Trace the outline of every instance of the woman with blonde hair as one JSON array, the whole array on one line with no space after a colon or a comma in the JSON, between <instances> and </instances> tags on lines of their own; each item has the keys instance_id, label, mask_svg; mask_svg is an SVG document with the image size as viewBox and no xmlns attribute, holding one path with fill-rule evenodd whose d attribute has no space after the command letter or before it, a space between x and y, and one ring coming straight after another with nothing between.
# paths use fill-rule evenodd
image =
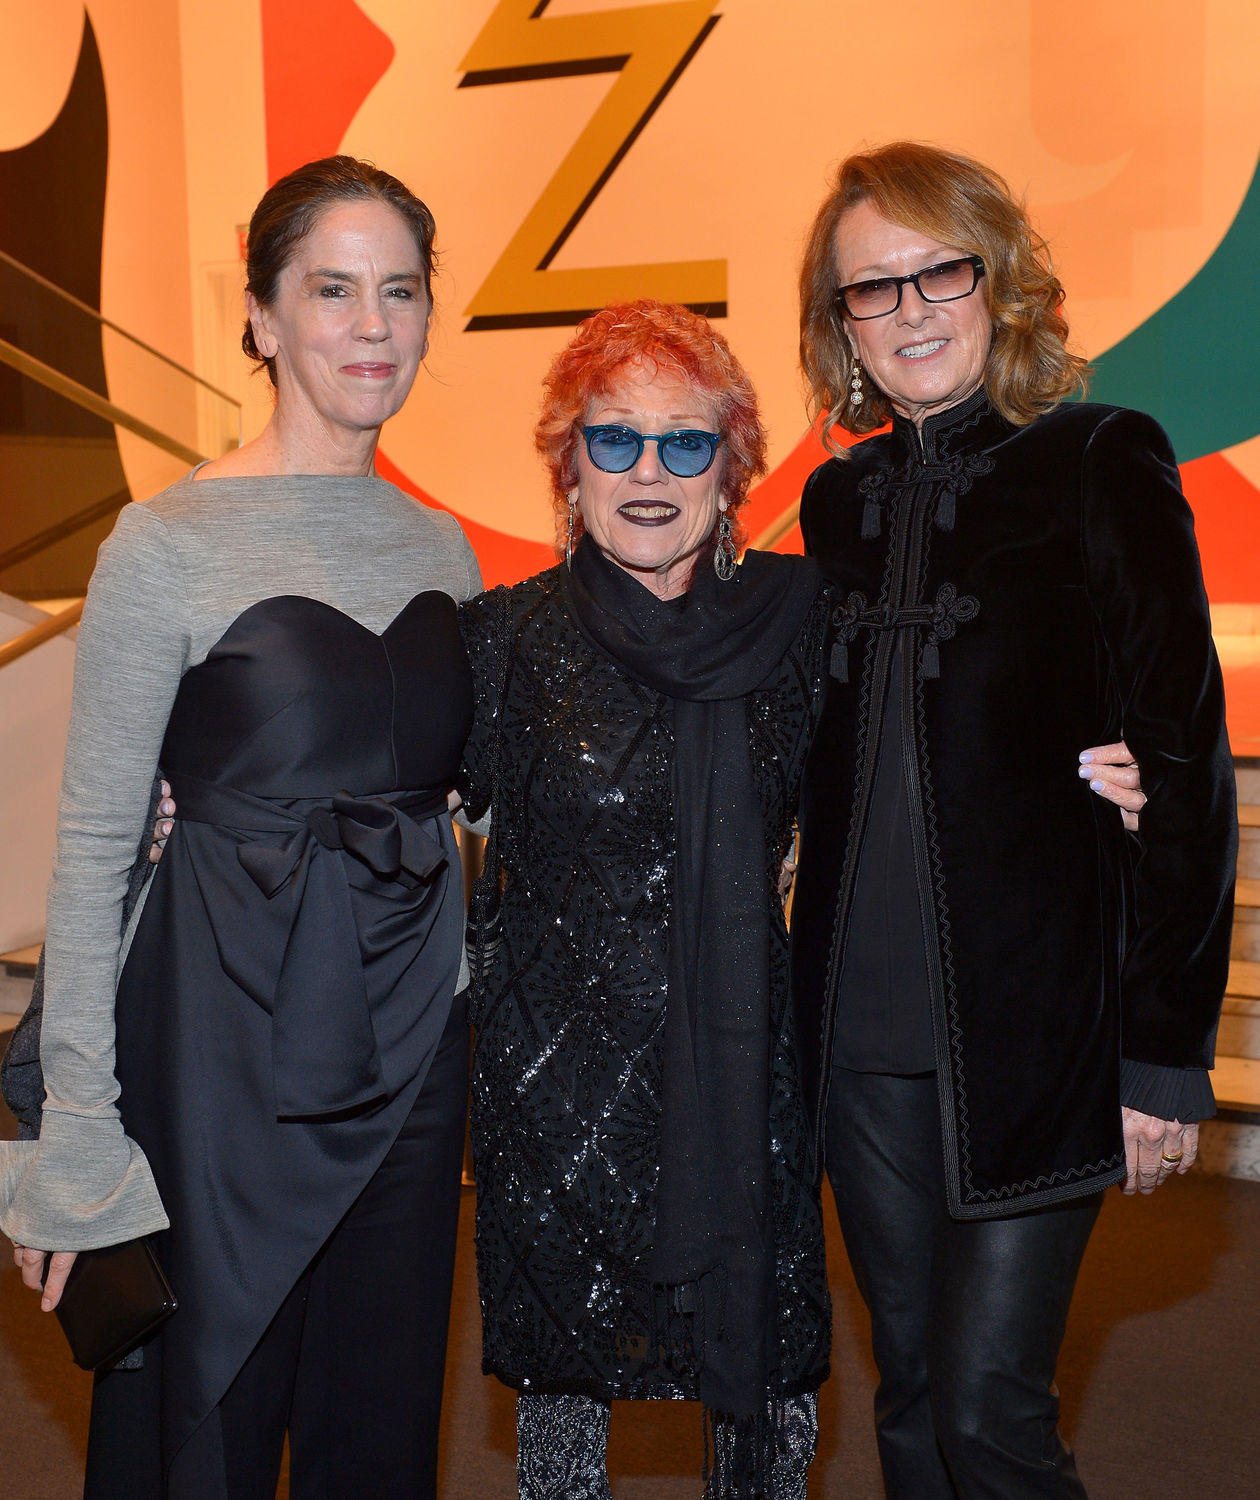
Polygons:
<instances>
[{"instance_id":1,"label":"woman with blonde hair","mask_svg":"<svg viewBox=\"0 0 1260 1500\"><path fill-rule=\"evenodd\" d=\"M811 476L802 503L802 533L834 589L829 690L803 785L801 866L792 929L797 1030L816 1163L825 1157L848 1250L871 1315L880 1380L875 1416L887 1494L901 1500L1083 1496L1085 1491L1056 1428L1055 1365L1079 1263L1108 1184L1146 1193L1194 1161L1199 1121L1214 1112L1208 1071L1228 958L1235 823L1221 684L1189 512L1166 435L1142 413L1079 402L1085 363L1067 350L1062 288L1024 211L990 168L934 147L905 141L846 159L813 225L801 279L803 365L835 456ZM1148 801L1134 839L1065 770L1079 745L1123 736L1141 764ZM891 420L891 429L845 452L833 432L873 433Z\"/></svg>"}]
</instances>

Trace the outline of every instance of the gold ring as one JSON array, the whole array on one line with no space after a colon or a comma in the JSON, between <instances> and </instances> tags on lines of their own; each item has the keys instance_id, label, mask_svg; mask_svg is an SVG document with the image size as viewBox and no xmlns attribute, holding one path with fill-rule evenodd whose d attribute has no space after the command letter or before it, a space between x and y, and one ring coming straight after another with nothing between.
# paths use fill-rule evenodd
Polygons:
<instances>
[{"instance_id":1,"label":"gold ring","mask_svg":"<svg viewBox=\"0 0 1260 1500\"><path fill-rule=\"evenodd\" d=\"M1183 1152L1179 1151L1175 1154L1161 1153L1161 1162L1170 1165L1175 1165L1181 1162L1183 1158Z\"/></svg>"}]
</instances>

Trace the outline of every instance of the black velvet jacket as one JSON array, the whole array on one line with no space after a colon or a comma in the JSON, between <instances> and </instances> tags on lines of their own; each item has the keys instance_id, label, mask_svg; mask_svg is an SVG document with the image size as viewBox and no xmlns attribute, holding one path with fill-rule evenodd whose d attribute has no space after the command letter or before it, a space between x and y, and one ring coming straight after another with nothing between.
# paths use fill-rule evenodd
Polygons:
<instances>
[{"instance_id":1,"label":"black velvet jacket","mask_svg":"<svg viewBox=\"0 0 1260 1500\"><path fill-rule=\"evenodd\" d=\"M1224 728L1222 688L1188 508L1165 434L1143 414L1090 404L1065 405L1020 429L998 416L982 391L917 429L903 421L812 474L801 508L805 543L835 587L829 692L807 767L801 813L802 851L792 928L797 1033L819 1167L836 999L895 641L904 634L901 743L929 973L950 1209L956 1217L989 1217L1096 1190L1125 1176L1119 1105L1121 1057L1166 1068L1210 1067L1228 961L1236 832L1232 767ZM1114 808L1094 797L1075 771L1080 749L1125 737L1140 762L1148 800L1138 837L1126 835Z\"/></svg>"}]
</instances>

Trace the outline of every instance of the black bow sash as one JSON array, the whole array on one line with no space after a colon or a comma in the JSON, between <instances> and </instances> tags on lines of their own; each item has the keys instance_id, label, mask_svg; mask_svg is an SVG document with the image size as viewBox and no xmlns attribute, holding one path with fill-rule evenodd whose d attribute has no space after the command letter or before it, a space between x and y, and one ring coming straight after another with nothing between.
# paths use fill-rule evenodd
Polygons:
<instances>
[{"instance_id":1,"label":"black bow sash","mask_svg":"<svg viewBox=\"0 0 1260 1500\"><path fill-rule=\"evenodd\" d=\"M357 797L343 791L325 799L263 799L223 785L181 775L172 782L178 820L214 824L240 833L272 835L239 843L236 860L274 909L280 959L272 987L259 980L267 971L250 950L259 930L248 921L222 925L215 931L224 968L271 1017L277 1117L320 1117L358 1109L386 1095L386 1084L372 1022L362 934L356 919L350 869L340 853L348 853L361 865L368 884L382 886L395 906L394 932L430 901L434 876L448 863L444 849L419 821L446 812L446 791L409 791Z\"/></svg>"}]
</instances>

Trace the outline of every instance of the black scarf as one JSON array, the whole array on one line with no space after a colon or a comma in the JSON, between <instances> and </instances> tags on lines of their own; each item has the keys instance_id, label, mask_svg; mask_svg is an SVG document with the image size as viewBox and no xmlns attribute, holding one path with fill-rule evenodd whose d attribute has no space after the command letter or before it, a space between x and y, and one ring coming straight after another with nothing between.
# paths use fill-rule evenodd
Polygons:
<instances>
[{"instance_id":1,"label":"black scarf","mask_svg":"<svg viewBox=\"0 0 1260 1500\"><path fill-rule=\"evenodd\" d=\"M691 589L681 601L661 601L585 537L574 554L566 589L574 617L587 638L634 680L674 701L674 744L672 779L676 848L664 1038L663 1096L653 1264L659 1350L698 1379L700 1398L712 1412L764 1422L775 1337L774 1242L769 1189L769 1103L771 1060L769 938L764 832L753 774L744 698L773 674L802 627L821 582L817 567L807 559L750 552L733 580L721 582L702 559Z\"/></svg>"}]
</instances>

